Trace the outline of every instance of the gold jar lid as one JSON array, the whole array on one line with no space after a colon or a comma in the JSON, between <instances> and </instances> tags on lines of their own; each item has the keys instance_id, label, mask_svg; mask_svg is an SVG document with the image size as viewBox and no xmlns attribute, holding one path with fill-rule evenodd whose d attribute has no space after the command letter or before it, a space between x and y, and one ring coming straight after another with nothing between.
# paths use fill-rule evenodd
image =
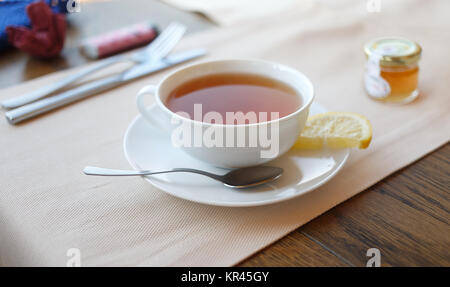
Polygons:
<instances>
[{"instance_id":1,"label":"gold jar lid","mask_svg":"<svg viewBox=\"0 0 450 287\"><path fill-rule=\"evenodd\" d=\"M412 41L403 38L391 37L387 37L385 38L381 38L375 39L367 43L364 47L365 54L369 58L375 56L380 57L380 66L399 66L416 64L421 56L422 49L420 45Z\"/></svg>"}]
</instances>

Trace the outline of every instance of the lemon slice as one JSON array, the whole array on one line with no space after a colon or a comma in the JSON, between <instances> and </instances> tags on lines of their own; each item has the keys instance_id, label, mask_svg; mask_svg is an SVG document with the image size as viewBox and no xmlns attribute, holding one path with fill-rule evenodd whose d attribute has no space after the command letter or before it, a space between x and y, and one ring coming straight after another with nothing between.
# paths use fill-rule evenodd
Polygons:
<instances>
[{"instance_id":1,"label":"lemon slice","mask_svg":"<svg viewBox=\"0 0 450 287\"><path fill-rule=\"evenodd\" d=\"M335 148L350 148L357 147L363 149L368 147L372 138L372 130L370 122L363 116L355 113L341 112L329 112L327 113L319 114L309 117L300 136L294 145L294 148L307 149L320 149L324 147Z\"/></svg>"}]
</instances>

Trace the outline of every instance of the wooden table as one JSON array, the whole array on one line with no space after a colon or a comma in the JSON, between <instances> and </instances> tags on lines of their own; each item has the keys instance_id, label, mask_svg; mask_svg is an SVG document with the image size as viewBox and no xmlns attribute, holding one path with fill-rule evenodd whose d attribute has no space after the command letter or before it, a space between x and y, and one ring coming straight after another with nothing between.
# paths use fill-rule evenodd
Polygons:
<instances>
[{"instance_id":1,"label":"wooden table","mask_svg":"<svg viewBox=\"0 0 450 287\"><path fill-rule=\"evenodd\" d=\"M365 254L369 248L378 248L381 252L381 266L450 266L449 214L450 210L450 145L448 144L388 177L352 198L346 201L288 235L240 264L246 266L365 266L368 259Z\"/></svg>"},{"instance_id":2,"label":"wooden table","mask_svg":"<svg viewBox=\"0 0 450 287\"><path fill-rule=\"evenodd\" d=\"M450 228L449 224L450 200L450 145L447 144L402 170L388 177L375 185L329 211L240 263L239 266L365 266L368 259L366 253L369 248L380 249L382 266L450 266ZM206 29L214 25L202 17L174 9L154 0L146 1L129 0L116 2L83 3L81 12L68 16L69 24L67 41L62 57L49 61L42 61L30 58L18 51L12 50L0 54L0 86L4 87L15 84L56 71L80 65L88 61L77 51L77 45L81 39L143 20L151 19L162 28L174 19L187 24L190 33ZM83 9L83 5L90 6Z\"/></svg>"}]
</instances>

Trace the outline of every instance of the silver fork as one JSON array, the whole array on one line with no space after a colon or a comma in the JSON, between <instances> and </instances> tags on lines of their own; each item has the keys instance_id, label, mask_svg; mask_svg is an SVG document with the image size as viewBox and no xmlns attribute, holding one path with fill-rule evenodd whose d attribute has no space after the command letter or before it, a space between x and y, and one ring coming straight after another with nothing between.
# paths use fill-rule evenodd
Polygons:
<instances>
[{"instance_id":1,"label":"silver fork","mask_svg":"<svg viewBox=\"0 0 450 287\"><path fill-rule=\"evenodd\" d=\"M8 109L16 108L29 103L33 102L59 90L88 75L116 63L127 61L131 61L135 63L140 63L148 61L158 61L167 55L175 46L185 33L186 29L184 25L177 23L172 23L153 41L144 49L130 55L121 55L109 58L89 67L84 70L74 74L52 84L45 86L30 93L17 97L11 98L1 102L0 104L3 108Z\"/></svg>"}]
</instances>

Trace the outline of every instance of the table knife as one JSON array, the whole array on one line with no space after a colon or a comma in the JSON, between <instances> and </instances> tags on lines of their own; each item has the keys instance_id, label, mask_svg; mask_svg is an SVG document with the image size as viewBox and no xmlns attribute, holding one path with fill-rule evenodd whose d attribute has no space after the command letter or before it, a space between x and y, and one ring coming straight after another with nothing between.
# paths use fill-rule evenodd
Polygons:
<instances>
[{"instance_id":1,"label":"table knife","mask_svg":"<svg viewBox=\"0 0 450 287\"><path fill-rule=\"evenodd\" d=\"M200 57L206 54L206 50L202 49L195 49L176 53L156 62L144 63L133 67L120 74L111 76L85 84L75 88L59 94L45 98L9 111L5 113L6 118L10 124L16 124L20 122L57 108L109 89L113 88L138 78L170 67L183 62Z\"/></svg>"}]
</instances>

